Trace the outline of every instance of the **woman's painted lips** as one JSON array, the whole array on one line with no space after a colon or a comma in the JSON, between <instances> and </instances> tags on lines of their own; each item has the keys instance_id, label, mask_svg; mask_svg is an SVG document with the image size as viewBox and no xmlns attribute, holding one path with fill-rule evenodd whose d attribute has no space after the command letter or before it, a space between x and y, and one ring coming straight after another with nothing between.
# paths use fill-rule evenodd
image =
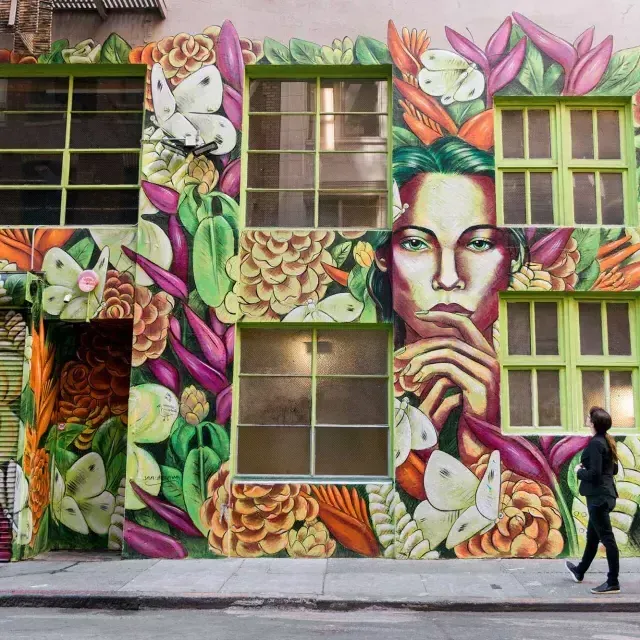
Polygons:
<instances>
[{"instance_id":1,"label":"woman's painted lips","mask_svg":"<svg viewBox=\"0 0 640 640\"><path fill-rule=\"evenodd\" d=\"M438 304L431 308L428 312L418 312L419 315L428 315L429 312L444 312L462 315L469 317L471 316L473 312L460 305L456 304Z\"/></svg>"}]
</instances>

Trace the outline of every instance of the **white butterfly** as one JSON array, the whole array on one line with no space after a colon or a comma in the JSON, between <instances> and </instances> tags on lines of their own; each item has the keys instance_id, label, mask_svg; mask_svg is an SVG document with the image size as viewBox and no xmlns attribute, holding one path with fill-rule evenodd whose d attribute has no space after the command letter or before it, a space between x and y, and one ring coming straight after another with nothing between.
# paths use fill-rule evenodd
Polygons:
<instances>
[{"instance_id":1,"label":"white butterfly","mask_svg":"<svg viewBox=\"0 0 640 640\"><path fill-rule=\"evenodd\" d=\"M475 65L456 53L444 50L435 50L429 49L422 54L420 59L424 68L418 73L418 82L421 89L430 96L439 97L443 105L447 105L456 102L465 102L478 98L484 92L485 80L483 75Z\"/></svg>"},{"instance_id":2,"label":"white butterfly","mask_svg":"<svg viewBox=\"0 0 640 640\"><path fill-rule=\"evenodd\" d=\"M437 449L428 460L424 482L427 499L418 505L414 514L414 519L433 550L446 538L446 547L450 549L480 533L488 531L494 527L499 517L501 484L500 453L496 450L491 455L484 475L481 480L457 459Z\"/></svg>"},{"instance_id":3,"label":"white butterfly","mask_svg":"<svg viewBox=\"0 0 640 640\"><path fill-rule=\"evenodd\" d=\"M411 450L422 450L431 448L437 444L437 433L430 419L419 409L410 405L409 400L406 398L401 401L397 399L394 401L395 451L395 467L401 465L408 457Z\"/></svg>"},{"instance_id":4,"label":"white butterfly","mask_svg":"<svg viewBox=\"0 0 640 640\"><path fill-rule=\"evenodd\" d=\"M364 309L364 304L356 299L351 293L340 293L328 297L317 303L312 299L309 299L306 304L298 306L290 312L283 318L283 322L339 322L344 323L357 321Z\"/></svg>"},{"instance_id":5,"label":"white butterfly","mask_svg":"<svg viewBox=\"0 0 640 640\"><path fill-rule=\"evenodd\" d=\"M14 533L14 538L17 543L23 545L28 544L31 540L33 529L33 516L29 504L29 488L27 480L21 467L14 461L10 461L0 469L0 511L4 511L11 520Z\"/></svg>"},{"instance_id":6,"label":"white butterfly","mask_svg":"<svg viewBox=\"0 0 640 640\"><path fill-rule=\"evenodd\" d=\"M223 91L222 78L216 66L210 65L201 68L187 78L172 92L160 64L156 63L152 68L151 79L154 114L152 121L170 137L179 140L194 139L196 146L212 146L208 151L215 155L227 154L235 148L237 139L237 131L229 119L216 113L222 105Z\"/></svg>"}]
</instances>

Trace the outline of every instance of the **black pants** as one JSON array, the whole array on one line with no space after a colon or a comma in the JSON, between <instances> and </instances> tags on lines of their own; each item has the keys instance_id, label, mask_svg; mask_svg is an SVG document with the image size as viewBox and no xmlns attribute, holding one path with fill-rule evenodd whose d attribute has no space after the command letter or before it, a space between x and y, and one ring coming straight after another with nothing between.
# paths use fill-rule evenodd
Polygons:
<instances>
[{"instance_id":1,"label":"black pants","mask_svg":"<svg viewBox=\"0 0 640 640\"><path fill-rule=\"evenodd\" d=\"M587 504L589 516L586 544L582 560L578 566L578 570L582 575L588 570L597 553L600 541L605 547L608 564L608 577L607 582L611 585L619 585L619 553L617 545L612 529L610 518L610 513L615 506L615 498L591 499L587 498Z\"/></svg>"}]
</instances>

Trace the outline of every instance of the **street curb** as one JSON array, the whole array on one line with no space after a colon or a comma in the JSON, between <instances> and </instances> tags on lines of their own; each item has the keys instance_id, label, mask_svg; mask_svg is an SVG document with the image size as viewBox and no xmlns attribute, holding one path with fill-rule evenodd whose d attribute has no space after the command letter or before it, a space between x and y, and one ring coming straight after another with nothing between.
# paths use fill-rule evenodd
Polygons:
<instances>
[{"instance_id":1,"label":"street curb","mask_svg":"<svg viewBox=\"0 0 640 640\"><path fill-rule=\"evenodd\" d=\"M439 599L427 600L358 598L344 599L325 596L313 596L306 598L296 598L275 596L261 597L243 595L185 594L125 594L120 592L100 593L10 591L0 594L0 607L51 608L113 610L219 610L233 608L287 608L323 611L354 611L374 608L426 612L472 612L495 613L548 612L619 612L638 613L638 602L636 598L613 596L600 596L559 601L550 599L516 599L505 601L475 599L457 600Z\"/></svg>"}]
</instances>

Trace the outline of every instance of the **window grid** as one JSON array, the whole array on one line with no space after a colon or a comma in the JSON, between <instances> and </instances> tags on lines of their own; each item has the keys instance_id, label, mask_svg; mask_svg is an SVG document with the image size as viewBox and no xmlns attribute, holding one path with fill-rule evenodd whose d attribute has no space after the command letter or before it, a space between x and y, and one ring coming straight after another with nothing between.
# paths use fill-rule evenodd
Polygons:
<instances>
[{"instance_id":1,"label":"window grid","mask_svg":"<svg viewBox=\"0 0 640 640\"><path fill-rule=\"evenodd\" d=\"M633 427L613 427L612 434L627 435L640 432L640 333L635 326L640 314L640 296L630 296L618 294L593 296L586 294L562 295L529 295L512 292L501 294L500 307L501 339L500 350L501 372L501 408L503 432L521 435L548 435L573 433L585 435L584 421L582 371L597 371L603 373L606 411L611 409L610 382L611 372L631 372L633 407ZM558 370L560 379L560 413L562 421L561 429L550 427L539 427L536 379L537 371ZM535 319L533 309L536 302L551 302L558 303L558 356L535 355ZM530 426L512 426L510 422L509 371L529 371L532 376L532 413L534 424ZM531 341L531 355L510 355L508 351L508 314L507 305L516 302L530 303ZM581 355L580 350L579 303L599 303L602 320L603 355ZM607 316L607 304L628 303L631 356L609 355Z\"/></svg>"},{"instance_id":2,"label":"window grid","mask_svg":"<svg viewBox=\"0 0 640 640\"><path fill-rule=\"evenodd\" d=\"M63 148L0 149L0 153L4 154L45 155L60 155L62 159L61 179L59 184L0 184L0 195L4 191L10 192L19 191L59 191L61 195L59 224L63 226L66 222L67 199L69 191L78 191L95 190L106 191L119 190L138 191L140 186L140 179L134 184L70 184L71 155L88 153L95 154L116 154L133 153L140 155L142 146L121 148L71 148L72 122L74 115L87 114L95 115L106 114L115 115L142 114L141 131L141 140L144 127L144 104L137 110L126 109L110 110L88 110L73 109L74 88L74 75L63 76L68 78L68 89L66 110L0 110L0 115L29 115L33 114L42 115L65 115L65 143ZM108 75L82 73L78 77L91 78L114 77L112 73ZM36 228L38 224L19 224L24 228ZM137 77L134 75L123 75L117 74L115 77ZM144 79L140 77L142 91L144 91ZM22 76L26 79L39 76ZM103 220L96 224L106 224ZM48 77L61 77L53 75Z\"/></svg>"},{"instance_id":3,"label":"window grid","mask_svg":"<svg viewBox=\"0 0 640 640\"><path fill-rule=\"evenodd\" d=\"M246 206L247 202L246 194L251 192L262 193L272 193L289 192L314 194L314 228L328 228L319 224L319 199L321 194L386 195L387 199L385 226L372 228L383 228L391 226L393 201L390 195L390 187L392 180L392 156L391 152L393 119L391 111L393 102L393 94L392 83L387 75L359 73L355 76L351 67L340 73L336 66L332 73L309 73L301 72L293 76L287 75L278 76L257 74L249 77L245 83L243 101L245 127L243 131L241 156L242 160L241 192L242 196L240 204L242 225L247 228ZM373 151L369 149L355 150L346 149L320 150L322 115L381 116L386 117L386 151ZM247 180L249 156L266 153L314 155L314 188L277 188L247 187ZM386 189L356 187L320 188L320 162L321 154L377 154L386 156ZM315 141L313 150L249 149L250 116L314 116ZM387 85L387 111L322 111L321 82L326 79L353 81L364 79L385 81ZM315 111L251 111L249 107L250 101L249 87L252 79L258 80L289 81L315 80ZM263 229L277 229L282 227L259 226ZM346 230L357 227L339 227ZM305 228L304 224L297 228ZM357 226L358 230L365 227Z\"/></svg>"},{"instance_id":4,"label":"window grid","mask_svg":"<svg viewBox=\"0 0 640 640\"><path fill-rule=\"evenodd\" d=\"M636 224L635 147L633 141L633 119L630 100L620 101L596 101L583 98L577 99L566 98L556 101L527 99L525 107L522 99L497 99L495 136L496 156L496 187L498 220L500 224L515 225L521 224L547 226L577 225L584 226L591 224L604 225L602 209L600 175L608 173L622 173L624 222L619 224ZM547 171L552 173L553 187L553 223L537 223L532 220L531 205L530 174L537 171ZM526 219L524 223L505 222L504 205L504 173L525 173L526 187L525 197ZM592 223L576 222L574 214L573 177L577 173L594 173L596 220ZM551 159L529 158L529 113L533 110L548 110L550 114L550 129ZM598 112L613 111L618 113L620 140L620 159L599 159ZM593 159L573 159L572 146L571 111L588 111L592 117ZM523 158L504 157L503 146L502 114L507 111L517 111L523 113ZM605 225L616 226L613 222Z\"/></svg>"},{"instance_id":5,"label":"window grid","mask_svg":"<svg viewBox=\"0 0 640 640\"><path fill-rule=\"evenodd\" d=\"M242 330L256 328L263 329L265 325L242 324L236 334L233 385L239 391L232 395L232 424L230 465L232 476L252 480L263 478L273 482L282 477L289 483L296 480L307 481L311 478L315 481L339 482L341 484L368 482L386 479L392 475L393 449L393 431L390 427L393 423L393 376L389 374L393 369L393 332L385 328L387 339L387 374L317 374L317 353L318 333L324 330L339 331L349 331L349 328L332 325L315 324L311 329L307 326L290 323L273 327L273 331L298 329L308 331L312 334L311 374L267 373L242 373ZM309 428L310 446L310 475L293 476L289 475L240 474L237 469L239 428L247 426L271 426L262 424L256 425L239 421L240 401L240 379L249 377L260 378L291 377L311 379L311 419ZM387 429L387 476L338 476L316 475L316 428L325 426L317 422L316 410L317 406L317 379L347 379L345 378L387 380L387 424L374 425L366 424L365 428ZM358 331L367 330L381 331L380 326L357 326ZM333 427L358 428L358 425L332 425L327 425ZM290 428L307 428L294 426Z\"/></svg>"}]
</instances>

